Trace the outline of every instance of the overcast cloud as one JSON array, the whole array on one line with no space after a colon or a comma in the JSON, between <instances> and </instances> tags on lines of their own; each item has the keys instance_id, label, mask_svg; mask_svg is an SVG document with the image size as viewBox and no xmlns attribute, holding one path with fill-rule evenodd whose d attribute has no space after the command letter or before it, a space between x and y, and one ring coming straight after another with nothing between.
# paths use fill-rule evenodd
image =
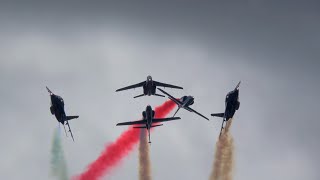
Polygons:
<instances>
[{"instance_id":1,"label":"overcast cloud","mask_svg":"<svg viewBox=\"0 0 320 180\"><path fill-rule=\"evenodd\" d=\"M51 141L53 132L58 123L50 113L49 108L50 101L45 86L64 98L68 115L80 115L79 119L70 122L75 138L75 143L69 138L62 138L70 175L78 174L99 155L105 144L117 138L126 128L114 126L119 122L139 119L147 104L157 106L167 99L158 97L143 97L135 100L131 97L142 93L141 89L115 93L115 89L145 80L148 75L152 75L154 80L183 86L184 90L166 89L175 96L192 95L196 98L193 108L208 116L212 113L223 111L225 95L241 80L240 95L241 106L234 119L231 130L234 136L236 153L235 179L244 180L259 180L282 179L295 180L320 178L318 170L320 144L319 137L318 103L320 53L320 5L318 1L274 1L251 0L247 1L162 1L130 2L90 1L63 2L53 1L49 3L33 1L25 2L1 2L0 9L0 99L0 112L2 119L0 131L1 150L0 179L49 179ZM182 109L178 114L183 120L168 123L154 131L151 136L153 144L150 148L153 176L155 180L166 179L208 179L213 159L215 143L218 137L221 120L212 118L209 122ZM136 149L108 179L138 179L138 162Z\"/></svg>"}]
</instances>

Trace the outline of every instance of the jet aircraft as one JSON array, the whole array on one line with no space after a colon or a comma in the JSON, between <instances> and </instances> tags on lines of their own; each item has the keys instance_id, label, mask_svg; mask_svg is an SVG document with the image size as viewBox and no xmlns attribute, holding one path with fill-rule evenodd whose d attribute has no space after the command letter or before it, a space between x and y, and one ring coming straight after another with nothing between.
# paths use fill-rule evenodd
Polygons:
<instances>
[{"instance_id":1,"label":"jet aircraft","mask_svg":"<svg viewBox=\"0 0 320 180\"><path fill-rule=\"evenodd\" d=\"M64 128L67 137L67 131L66 133L65 125L67 125L69 129L69 131L74 142L74 138L68 121L72 119L78 118L80 116L66 116L66 114L64 108L64 101L60 96L56 95L53 93L51 91L47 86L46 88L50 94L51 102L50 110L53 116L54 114L58 122L62 124Z\"/></svg>"},{"instance_id":2,"label":"jet aircraft","mask_svg":"<svg viewBox=\"0 0 320 180\"><path fill-rule=\"evenodd\" d=\"M137 88L139 87L143 87L143 94L135 96L134 98L135 98L147 95L149 96L153 95L163 97L165 96L158 94L156 94L156 86L169 87L169 88L184 89L181 87L177 86L163 83L152 80L152 77L150 76L148 76L146 81L140 82L140 83L129 86L122 88L116 90L116 92L125 90Z\"/></svg>"},{"instance_id":3,"label":"jet aircraft","mask_svg":"<svg viewBox=\"0 0 320 180\"><path fill-rule=\"evenodd\" d=\"M203 115L199 113L193 109L188 106L192 106L190 105L194 104L194 97L192 96L184 96L179 99L177 99L172 96L163 90L159 88L157 89L160 90L160 91L168 96L168 98L177 104L178 108L173 116L173 118L180 109L181 108L188 110L189 112L193 112L206 119L206 120L210 120L208 118Z\"/></svg>"},{"instance_id":4,"label":"jet aircraft","mask_svg":"<svg viewBox=\"0 0 320 180\"><path fill-rule=\"evenodd\" d=\"M233 117L235 113L239 108L240 107L239 96L239 88L241 81L237 84L237 85L234 90L230 91L226 96L225 101L225 112L223 113L215 113L210 115L212 116L219 117L223 118L223 120L219 137L221 136L222 130L225 128L224 123L228 123L226 122Z\"/></svg>"},{"instance_id":5,"label":"jet aircraft","mask_svg":"<svg viewBox=\"0 0 320 180\"><path fill-rule=\"evenodd\" d=\"M115 126L128 125L145 125L143 126L135 126L132 128L146 128L148 131L149 143L151 143L150 138L150 129L153 127L161 126L164 124L159 124L157 123L168 121L182 119L179 117L161 118L154 118L155 114L155 112L149 104L146 108L146 110L142 112L143 119L142 120L125 122L119 123Z\"/></svg>"}]
</instances>

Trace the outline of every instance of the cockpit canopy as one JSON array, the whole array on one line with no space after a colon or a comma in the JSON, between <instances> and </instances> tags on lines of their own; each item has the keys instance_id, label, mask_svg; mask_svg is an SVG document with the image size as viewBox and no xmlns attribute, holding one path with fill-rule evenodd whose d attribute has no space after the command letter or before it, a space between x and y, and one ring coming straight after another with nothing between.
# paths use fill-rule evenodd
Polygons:
<instances>
[{"instance_id":1,"label":"cockpit canopy","mask_svg":"<svg viewBox=\"0 0 320 180\"><path fill-rule=\"evenodd\" d=\"M194 103L194 98L192 98L192 100L189 105L193 105Z\"/></svg>"},{"instance_id":2,"label":"cockpit canopy","mask_svg":"<svg viewBox=\"0 0 320 180\"><path fill-rule=\"evenodd\" d=\"M180 99L181 102L185 101L187 98L187 96L182 96Z\"/></svg>"},{"instance_id":3,"label":"cockpit canopy","mask_svg":"<svg viewBox=\"0 0 320 180\"><path fill-rule=\"evenodd\" d=\"M147 111L152 110L152 108L149 104L146 108Z\"/></svg>"},{"instance_id":4,"label":"cockpit canopy","mask_svg":"<svg viewBox=\"0 0 320 180\"><path fill-rule=\"evenodd\" d=\"M59 99L63 104L64 101L62 97L58 96L57 95L57 99Z\"/></svg>"},{"instance_id":5,"label":"cockpit canopy","mask_svg":"<svg viewBox=\"0 0 320 180\"><path fill-rule=\"evenodd\" d=\"M235 90L229 92L226 96L226 101L233 101L238 99L239 91L239 89L235 89Z\"/></svg>"},{"instance_id":6,"label":"cockpit canopy","mask_svg":"<svg viewBox=\"0 0 320 180\"><path fill-rule=\"evenodd\" d=\"M62 103L60 104L64 105L64 101L63 98L57 95L53 95L51 100L52 100L54 104L58 103L58 104Z\"/></svg>"}]
</instances>

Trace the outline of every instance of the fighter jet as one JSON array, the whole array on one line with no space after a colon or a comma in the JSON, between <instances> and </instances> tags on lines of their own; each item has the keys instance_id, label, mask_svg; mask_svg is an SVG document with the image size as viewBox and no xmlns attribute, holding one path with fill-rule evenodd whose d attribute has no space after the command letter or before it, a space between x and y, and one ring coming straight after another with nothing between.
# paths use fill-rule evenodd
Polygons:
<instances>
[{"instance_id":1,"label":"fighter jet","mask_svg":"<svg viewBox=\"0 0 320 180\"><path fill-rule=\"evenodd\" d=\"M155 112L149 104L146 108L146 110L142 112L143 119L142 120L125 122L119 123L115 126L128 125L136 125L140 124L145 126L135 126L132 128L145 128L148 130L149 142L150 143L151 143L150 138L150 129L153 127L161 126L164 124L159 124L157 123L168 121L182 119L179 117L161 118L154 118L155 114Z\"/></svg>"},{"instance_id":2,"label":"fighter jet","mask_svg":"<svg viewBox=\"0 0 320 180\"><path fill-rule=\"evenodd\" d=\"M223 118L223 120L219 137L221 136L222 130L225 128L224 123L227 123L228 120L232 118L233 118L234 114L235 114L236 110L238 110L240 106L239 97L239 88L241 81L237 84L237 85L234 90L229 92L226 96L225 103L225 112L223 113L215 113L210 115L212 116L219 117Z\"/></svg>"},{"instance_id":3,"label":"fighter jet","mask_svg":"<svg viewBox=\"0 0 320 180\"><path fill-rule=\"evenodd\" d=\"M148 76L146 81L144 81L140 83L129 86L119 89L116 90L116 92L125 90L137 88L139 87L143 87L143 94L135 96L134 98L135 98L147 95L149 96L152 95L163 97L165 97L165 96L158 94L156 94L156 86L169 87L169 88L184 89L181 87L177 86L163 83L155 81L153 81L151 76Z\"/></svg>"},{"instance_id":4,"label":"fighter jet","mask_svg":"<svg viewBox=\"0 0 320 180\"><path fill-rule=\"evenodd\" d=\"M208 118L203 115L199 113L193 109L188 106L192 106L190 105L194 104L194 97L192 96L184 96L179 99L177 99L172 96L163 90L159 88L157 89L160 90L160 91L168 96L168 98L177 104L178 108L174 114L173 116L173 118L180 109L181 108L188 110L189 112L193 112L206 119L209 120Z\"/></svg>"},{"instance_id":5,"label":"fighter jet","mask_svg":"<svg viewBox=\"0 0 320 180\"><path fill-rule=\"evenodd\" d=\"M59 96L52 93L48 87L46 87L50 95L51 99L51 103L50 110L53 116L54 114L58 122L62 124L64 128L67 137L67 131L66 133L65 125L67 125L69 129L69 131L74 142L74 138L68 121L72 119L78 118L80 116L66 116L64 108L64 100Z\"/></svg>"}]
</instances>

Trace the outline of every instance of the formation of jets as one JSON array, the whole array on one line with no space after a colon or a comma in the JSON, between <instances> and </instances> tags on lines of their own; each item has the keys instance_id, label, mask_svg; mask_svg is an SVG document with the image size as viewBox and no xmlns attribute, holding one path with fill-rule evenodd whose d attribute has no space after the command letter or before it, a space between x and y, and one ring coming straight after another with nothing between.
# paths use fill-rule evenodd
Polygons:
<instances>
[{"instance_id":1,"label":"formation of jets","mask_svg":"<svg viewBox=\"0 0 320 180\"><path fill-rule=\"evenodd\" d=\"M150 129L153 127L161 126L164 124L157 124L160 122L175 120L182 119L179 117L174 117L181 108L185 109L190 112L192 112L198 115L207 120L209 120L207 117L194 110L190 106L194 104L194 96L183 96L180 98L176 98L171 95L162 89L155 87L159 86L180 89L184 89L178 86L162 83L155 81L153 81L151 76L148 76L146 81L133 85L129 86L116 90L116 92L124 90L131 89L139 87L143 87L144 93L140 95L133 97L135 98L147 95L149 96L152 95L164 97L166 96L160 94L156 94L156 89L157 89L164 94L167 95L170 100L177 104L178 108L174 114L171 118L155 119L154 117L155 113L152 109L151 106L147 106L146 111L143 112L143 119L138 121L132 121L128 122L118 123L117 126L124 125L133 125L142 124L145 126L132 126L135 128L144 128L148 129L149 143L151 143L150 138ZM224 123L228 121L231 117L232 118L235 112L239 108L240 104L238 96L239 96L239 91L240 81L233 91L229 92L226 98L226 109L224 113L211 114L214 116L223 117L222 128L221 126L220 136L224 127ZM155 125L152 124L155 123Z\"/></svg>"},{"instance_id":2,"label":"formation of jets","mask_svg":"<svg viewBox=\"0 0 320 180\"><path fill-rule=\"evenodd\" d=\"M133 125L133 128L146 128L148 132L149 142L151 144L150 137L150 129L154 127L160 126L164 125L160 123L163 122L182 119L179 117L175 117L178 111L182 108L194 113L198 115L207 120L209 120L207 117L194 110L190 106L194 104L194 96L183 96L180 98L176 98L171 95L162 89L156 87L165 87L179 89L183 89L182 87L174 85L163 83L156 81L152 80L152 76L148 76L146 81L122 88L116 90L116 92L136 88L143 87L143 94L135 96L135 98L148 95L149 96L153 95L156 96L165 97L164 95L168 96L168 98L176 104L178 108L172 117L166 118L155 118L155 112L149 104L146 108L142 113L142 119L137 121L131 121L119 123L118 122L117 126L128 125ZM215 113L210 115L223 118L219 138L221 134L229 119L231 119L239 108L240 104L239 99L239 87L241 82L239 82L234 90L230 91L226 96L225 103L225 109L224 113ZM67 125L71 136L74 142L73 135L68 121L72 119L78 118L80 116L66 116L64 108L64 103L63 99L59 96L54 94L46 87L50 95L51 101L50 112L56 117L57 121L63 125L66 133L65 125ZM165 95L156 93L156 89L157 89ZM139 124L141 126L135 126Z\"/></svg>"}]
</instances>

